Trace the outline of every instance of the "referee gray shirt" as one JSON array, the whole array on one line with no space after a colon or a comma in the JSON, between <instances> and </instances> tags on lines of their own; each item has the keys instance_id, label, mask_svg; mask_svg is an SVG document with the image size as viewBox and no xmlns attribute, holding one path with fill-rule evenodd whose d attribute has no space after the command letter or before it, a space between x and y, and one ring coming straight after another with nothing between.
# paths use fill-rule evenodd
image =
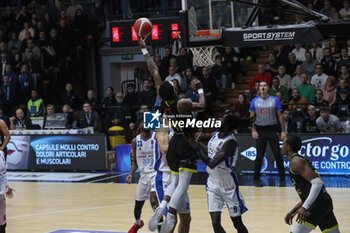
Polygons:
<instances>
[{"instance_id":1,"label":"referee gray shirt","mask_svg":"<svg viewBox=\"0 0 350 233\"><path fill-rule=\"evenodd\" d=\"M255 126L256 125L261 126L265 126L276 125L277 123L277 112L282 110L282 107L280 102L276 97L268 95L267 98L264 99L260 96L253 99L250 106L250 112L254 112L256 116Z\"/></svg>"}]
</instances>

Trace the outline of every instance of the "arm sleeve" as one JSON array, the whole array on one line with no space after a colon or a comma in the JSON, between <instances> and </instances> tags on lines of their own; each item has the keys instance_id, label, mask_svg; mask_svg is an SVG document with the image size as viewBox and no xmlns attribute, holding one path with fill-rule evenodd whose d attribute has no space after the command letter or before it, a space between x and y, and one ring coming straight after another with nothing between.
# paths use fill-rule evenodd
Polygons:
<instances>
[{"instance_id":1,"label":"arm sleeve","mask_svg":"<svg viewBox=\"0 0 350 233\"><path fill-rule=\"evenodd\" d=\"M302 207L308 210L312 204L313 204L321 190L323 186L323 184L322 180L318 177L310 181L311 185L312 185L308 196L304 203L303 203Z\"/></svg>"}]
</instances>

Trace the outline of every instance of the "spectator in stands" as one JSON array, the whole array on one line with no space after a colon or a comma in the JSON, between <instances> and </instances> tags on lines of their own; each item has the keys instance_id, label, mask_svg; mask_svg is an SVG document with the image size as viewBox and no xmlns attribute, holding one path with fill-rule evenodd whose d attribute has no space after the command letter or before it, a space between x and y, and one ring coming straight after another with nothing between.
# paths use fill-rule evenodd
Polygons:
<instances>
[{"instance_id":1,"label":"spectator in stands","mask_svg":"<svg viewBox=\"0 0 350 233\"><path fill-rule=\"evenodd\" d=\"M121 126L125 128L126 124L126 120L125 118L127 114L124 103L124 97L122 93L121 92L117 92L115 96L116 104L114 110L113 108L113 113L111 123L110 125L109 121L106 125L105 123L106 127L105 131L107 131L109 127L114 126Z\"/></svg>"},{"instance_id":2,"label":"spectator in stands","mask_svg":"<svg viewBox=\"0 0 350 233\"><path fill-rule=\"evenodd\" d=\"M310 83L315 89L322 89L322 88L326 83L328 77L329 76L323 73L323 69L321 64L317 64L319 65L316 65L316 74L312 76Z\"/></svg>"},{"instance_id":3,"label":"spectator in stands","mask_svg":"<svg viewBox=\"0 0 350 233\"><path fill-rule=\"evenodd\" d=\"M25 101L29 98L30 94L31 89L32 91L33 85L33 81L32 77L30 73L28 73L27 65L23 64L25 65L22 65L21 72L18 77L19 89L20 95L22 99L21 99L20 103L25 103Z\"/></svg>"},{"instance_id":4,"label":"spectator in stands","mask_svg":"<svg viewBox=\"0 0 350 233\"><path fill-rule=\"evenodd\" d=\"M324 0L324 6L321 10L320 13L321 13L331 18L333 17L336 12L336 10L334 7L333 8L330 0Z\"/></svg>"},{"instance_id":5,"label":"spectator in stands","mask_svg":"<svg viewBox=\"0 0 350 233\"><path fill-rule=\"evenodd\" d=\"M31 98L28 102L27 104L28 116L31 117L43 117L45 114L45 108L43 99L40 98L37 90L32 90L31 93Z\"/></svg>"},{"instance_id":6,"label":"spectator in stands","mask_svg":"<svg viewBox=\"0 0 350 233\"><path fill-rule=\"evenodd\" d=\"M64 20L65 21L67 26L71 26L72 25L72 21L70 17L70 16L67 15L65 10L61 10L60 12L60 16L58 18L57 23L58 23L62 20Z\"/></svg>"},{"instance_id":7,"label":"spectator in stands","mask_svg":"<svg viewBox=\"0 0 350 233\"><path fill-rule=\"evenodd\" d=\"M322 107L320 111L320 117L318 117L316 121L317 127L321 133L340 133L342 130L339 118L336 116L332 114L330 114L330 111L328 107Z\"/></svg>"},{"instance_id":8,"label":"spectator in stands","mask_svg":"<svg viewBox=\"0 0 350 233\"><path fill-rule=\"evenodd\" d=\"M182 86L181 86L184 91L190 90L191 82L192 79L196 77L193 76L193 69L191 67L187 67L189 68L186 68L186 70L184 74L184 78L182 80Z\"/></svg>"},{"instance_id":9,"label":"spectator in stands","mask_svg":"<svg viewBox=\"0 0 350 233\"><path fill-rule=\"evenodd\" d=\"M5 73L5 68L7 64L11 64L10 63L7 59L7 57L6 53L1 53L1 59L0 74L3 76Z\"/></svg>"},{"instance_id":10,"label":"spectator in stands","mask_svg":"<svg viewBox=\"0 0 350 233\"><path fill-rule=\"evenodd\" d=\"M334 59L339 59L341 57L340 50L340 49L337 42L336 38L332 37L334 38L331 38L329 43L331 55Z\"/></svg>"},{"instance_id":11,"label":"spectator in stands","mask_svg":"<svg viewBox=\"0 0 350 233\"><path fill-rule=\"evenodd\" d=\"M324 53L322 49L323 48L320 48L318 43L312 43L312 47L309 51L311 54L313 59L317 61L317 62L321 62L322 59L324 55Z\"/></svg>"},{"instance_id":12,"label":"spectator in stands","mask_svg":"<svg viewBox=\"0 0 350 233\"><path fill-rule=\"evenodd\" d=\"M334 58L332 57L330 48L325 48L324 51L324 56L321 60L321 63L324 73L328 75L335 75L336 62Z\"/></svg>"},{"instance_id":13,"label":"spectator in stands","mask_svg":"<svg viewBox=\"0 0 350 233\"><path fill-rule=\"evenodd\" d=\"M339 12L340 15L342 19L350 19L350 4L349 0L345 0L343 1L343 5L344 9L343 7Z\"/></svg>"},{"instance_id":14,"label":"spectator in stands","mask_svg":"<svg viewBox=\"0 0 350 233\"><path fill-rule=\"evenodd\" d=\"M350 59L348 55L348 52L346 48L342 48L344 49L341 49L341 56L340 60L338 60L336 65L336 69L338 76L341 72L341 67L345 65L349 70L350 64Z\"/></svg>"},{"instance_id":15,"label":"spectator in stands","mask_svg":"<svg viewBox=\"0 0 350 233\"><path fill-rule=\"evenodd\" d=\"M316 108L316 112L320 113L319 112L321 107L327 106L328 107L329 105L327 101L323 99L323 91L320 89L316 89L316 92L315 97L316 97L315 101L312 102L312 106L313 104Z\"/></svg>"},{"instance_id":16,"label":"spectator in stands","mask_svg":"<svg viewBox=\"0 0 350 233\"><path fill-rule=\"evenodd\" d=\"M3 120L6 124L8 127L9 129L11 126L11 125L9 117L5 114L4 113L2 108L0 106L0 120Z\"/></svg>"},{"instance_id":17,"label":"spectator in stands","mask_svg":"<svg viewBox=\"0 0 350 233\"><path fill-rule=\"evenodd\" d=\"M153 59L159 70L160 72L161 68L161 64L162 60L161 59L161 55L158 53L154 55ZM164 78L166 76L165 74Z\"/></svg>"},{"instance_id":18,"label":"spectator in stands","mask_svg":"<svg viewBox=\"0 0 350 233\"><path fill-rule=\"evenodd\" d=\"M11 50L12 54L17 54L15 53L20 52L21 45L21 41L19 40L16 32L12 32L11 35L11 39L8 43L8 48Z\"/></svg>"},{"instance_id":19,"label":"spectator in stands","mask_svg":"<svg viewBox=\"0 0 350 233\"><path fill-rule=\"evenodd\" d=\"M339 90L344 88L345 89L349 90L350 93L350 88L348 83L347 83L345 79L339 79L337 89L336 99L339 99L340 97Z\"/></svg>"},{"instance_id":20,"label":"spectator in stands","mask_svg":"<svg viewBox=\"0 0 350 233\"><path fill-rule=\"evenodd\" d=\"M254 83L257 81L266 81L268 84L268 86L271 86L271 73L267 72L266 71L265 66L263 64L259 64L258 67L258 73L254 78L254 79L249 82L248 87L249 91L252 92L253 90L252 86L256 84Z\"/></svg>"},{"instance_id":21,"label":"spectator in stands","mask_svg":"<svg viewBox=\"0 0 350 233\"><path fill-rule=\"evenodd\" d=\"M192 102L197 102L198 104L199 100L199 95L197 90L192 88L194 87L191 85L190 84L189 88L186 93L186 97L190 99L191 99Z\"/></svg>"},{"instance_id":22,"label":"spectator in stands","mask_svg":"<svg viewBox=\"0 0 350 233\"><path fill-rule=\"evenodd\" d=\"M40 31L39 34L39 38L36 43L39 48L41 49L43 47L48 46L49 42L46 36L46 33L44 31Z\"/></svg>"},{"instance_id":23,"label":"spectator in stands","mask_svg":"<svg viewBox=\"0 0 350 233\"><path fill-rule=\"evenodd\" d=\"M215 57L215 64L211 69L210 76L214 78L216 81L216 85L217 87L226 88L227 86L227 72L228 70L226 66L222 62L222 57L219 55Z\"/></svg>"},{"instance_id":24,"label":"spectator in stands","mask_svg":"<svg viewBox=\"0 0 350 233\"><path fill-rule=\"evenodd\" d=\"M72 83L67 83L65 88L65 92L62 94L61 99L61 104L64 105L69 105L73 110L77 110L81 108L81 101L82 103L80 96L73 90L73 86Z\"/></svg>"},{"instance_id":25,"label":"spectator in stands","mask_svg":"<svg viewBox=\"0 0 350 233\"><path fill-rule=\"evenodd\" d=\"M181 72L185 71L187 67L191 67L192 65L191 58L189 54L187 53L187 49L183 48L181 48L180 51L180 55L176 57L176 61L178 65L179 69L178 71Z\"/></svg>"},{"instance_id":26,"label":"spectator in stands","mask_svg":"<svg viewBox=\"0 0 350 233\"><path fill-rule=\"evenodd\" d=\"M305 55L306 60L302 63L302 66L303 72L307 74L310 80L310 78L316 73L316 69L317 61L313 59L311 54L310 52L306 52Z\"/></svg>"},{"instance_id":27,"label":"spectator in stands","mask_svg":"<svg viewBox=\"0 0 350 233\"><path fill-rule=\"evenodd\" d=\"M99 114L95 111L91 110L91 107L89 103L87 102L86 101L83 105L83 111L80 113L78 113L77 120L77 127L80 128L93 127L95 133L101 131L102 127L101 120Z\"/></svg>"},{"instance_id":28,"label":"spectator in stands","mask_svg":"<svg viewBox=\"0 0 350 233\"><path fill-rule=\"evenodd\" d=\"M88 32L89 28L89 20L82 10L78 9L76 12L76 15L74 19L73 20L72 26L74 30L75 34L78 38L84 39ZM67 25L68 27L71 25Z\"/></svg>"},{"instance_id":29,"label":"spectator in stands","mask_svg":"<svg viewBox=\"0 0 350 233\"><path fill-rule=\"evenodd\" d=\"M284 109L282 113L283 119L284 119L285 131L289 133L290 131L291 117L290 110L288 109ZM282 130L281 124L280 125L279 121L277 125L278 129L279 134Z\"/></svg>"},{"instance_id":30,"label":"spectator in stands","mask_svg":"<svg viewBox=\"0 0 350 233\"><path fill-rule=\"evenodd\" d=\"M9 82L9 77L6 75L3 76L2 88L3 94L7 102L10 107L10 112L13 113L17 104L18 98L18 91L17 86L14 85Z\"/></svg>"},{"instance_id":31,"label":"spectator in stands","mask_svg":"<svg viewBox=\"0 0 350 233\"><path fill-rule=\"evenodd\" d=\"M8 115L10 112L10 106L8 100L7 101L5 94L4 96L3 88L0 88L0 108L2 108L4 113Z\"/></svg>"},{"instance_id":32,"label":"spectator in stands","mask_svg":"<svg viewBox=\"0 0 350 233\"><path fill-rule=\"evenodd\" d=\"M132 121L136 121L136 112L138 109L140 104L139 103L139 99L138 94L139 93L135 92L135 85L131 83L127 84L127 92L125 96L124 101L125 106L128 106L132 120Z\"/></svg>"},{"instance_id":33,"label":"spectator in stands","mask_svg":"<svg viewBox=\"0 0 350 233\"><path fill-rule=\"evenodd\" d=\"M350 116L350 101L349 90L344 88L342 89L340 89L339 92L340 98L338 98L332 106L331 111L332 109L332 114L333 114L340 118L340 121L343 122Z\"/></svg>"},{"instance_id":34,"label":"spectator in stands","mask_svg":"<svg viewBox=\"0 0 350 233\"><path fill-rule=\"evenodd\" d=\"M288 62L286 64L286 73L288 74L292 77L296 74L296 70L297 66L302 64L301 62L297 60L295 54L293 53L289 53L288 58Z\"/></svg>"},{"instance_id":35,"label":"spectator in stands","mask_svg":"<svg viewBox=\"0 0 350 233\"><path fill-rule=\"evenodd\" d=\"M285 86L289 91L291 88L291 77L290 75L286 73L286 67L284 65L280 65L278 68L278 74L276 76L279 80L280 81L280 85Z\"/></svg>"},{"instance_id":36,"label":"spectator in stands","mask_svg":"<svg viewBox=\"0 0 350 233\"><path fill-rule=\"evenodd\" d=\"M19 74L22 66L24 63L22 61L21 55L20 53L16 53L14 57L14 63L13 65L15 74Z\"/></svg>"},{"instance_id":37,"label":"spectator in stands","mask_svg":"<svg viewBox=\"0 0 350 233\"><path fill-rule=\"evenodd\" d=\"M294 47L295 47L292 51L292 53L294 53L296 57L297 60L301 62L304 62L306 60L305 56L306 50L300 45L302 44L295 44Z\"/></svg>"},{"instance_id":38,"label":"spectator in stands","mask_svg":"<svg viewBox=\"0 0 350 233\"><path fill-rule=\"evenodd\" d=\"M78 2L77 4L77 0L71 0L71 4L68 8L67 10L67 14L73 21L76 15L76 13L78 9L82 11L84 11L84 9Z\"/></svg>"},{"instance_id":39,"label":"spectator in stands","mask_svg":"<svg viewBox=\"0 0 350 233\"><path fill-rule=\"evenodd\" d=\"M315 90L313 86L309 84L308 83L308 78L307 74L303 73L302 75L301 73L301 84L296 88L299 90L301 97L305 98L307 103L311 103L315 98Z\"/></svg>"},{"instance_id":40,"label":"spectator in stands","mask_svg":"<svg viewBox=\"0 0 350 233\"><path fill-rule=\"evenodd\" d=\"M250 92L249 92L248 96L248 100L250 101L256 97L258 96L257 93L259 90L260 81L256 81L254 84L253 90Z\"/></svg>"},{"instance_id":41,"label":"spectator in stands","mask_svg":"<svg viewBox=\"0 0 350 233\"><path fill-rule=\"evenodd\" d=\"M111 107L116 105L116 103L114 91L113 87L109 86L111 87L107 87L106 91L107 95L104 99L102 103L102 107L106 110L104 110L104 115L105 121L106 121L110 122L108 121L112 120L113 110Z\"/></svg>"},{"instance_id":42,"label":"spectator in stands","mask_svg":"<svg viewBox=\"0 0 350 233\"><path fill-rule=\"evenodd\" d=\"M39 59L40 59L41 53L39 48L34 44L34 40L33 39L29 39L28 41L27 39L27 48L26 48L24 53L23 56L24 60L22 61L25 62L27 61L25 60L28 56L28 53L31 52L33 53L34 57L34 58Z\"/></svg>"},{"instance_id":43,"label":"spectator in stands","mask_svg":"<svg viewBox=\"0 0 350 233\"><path fill-rule=\"evenodd\" d=\"M9 64L8 63L5 67L5 76L6 74L9 78L9 82L14 85L17 85L18 83L18 78L15 72L12 71L12 66ZM22 70L22 67L21 68Z\"/></svg>"},{"instance_id":44,"label":"spectator in stands","mask_svg":"<svg viewBox=\"0 0 350 233\"><path fill-rule=\"evenodd\" d=\"M175 67L171 66L169 68L169 74L165 79L165 81L172 81L173 79L177 79L180 84L182 79L181 77L177 72L176 74L176 70Z\"/></svg>"},{"instance_id":45,"label":"spectator in stands","mask_svg":"<svg viewBox=\"0 0 350 233\"><path fill-rule=\"evenodd\" d=\"M15 19L19 25L22 25L29 20L30 20L31 16L30 13L29 13L24 5L22 5L21 8L20 12L17 15Z\"/></svg>"},{"instance_id":46,"label":"spectator in stands","mask_svg":"<svg viewBox=\"0 0 350 233\"><path fill-rule=\"evenodd\" d=\"M33 79L33 87L36 88L37 88L36 83L37 85L37 80L40 75L41 69L41 63L39 59L35 58L32 51L29 51L27 55L26 63L25 63L27 67L28 71L32 77Z\"/></svg>"},{"instance_id":47,"label":"spectator in stands","mask_svg":"<svg viewBox=\"0 0 350 233\"><path fill-rule=\"evenodd\" d=\"M132 130L137 130L137 126L140 124L140 120L144 119L143 118L143 113L150 110L149 109L147 106L148 105L141 105L139 110L137 111L136 116L137 116L136 121L135 123L131 123L129 124L129 128Z\"/></svg>"},{"instance_id":48,"label":"spectator in stands","mask_svg":"<svg viewBox=\"0 0 350 233\"><path fill-rule=\"evenodd\" d=\"M201 83L202 82L205 95L206 101L207 106L210 106L211 102L215 99L216 89L216 83L214 79L214 78L209 75L210 72L208 67L203 67L202 70L202 75L200 79Z\"/></svg>"},{"instance_id":49,"label":"spectator in stands","mask_svg":"<svg viewBox=\"0 0 350 233\"><path fill-rule=\"evenodd\" d=\"M274 77L272 80L272 87L268 90L268 94L274 96L276 96L276 93L279 92L282 94L282 99L285 101L283 102L288 102L289 100L289 92L287 88L285 86L281 85L280 84L280 79L278 77Z\"/></svg>"},{"instance_id":50,"label":"spectator in stands","mask_svg":"<svg viewBox=\"0 0 350 233\"><path fill-rule=\"evenodd\" d=\"M177 93L180 93L182 90L179 83L177 79L174 79L170 82L172 82L175 89L176 91L177 89Z\"/></svg>"},{"instance_id":51,"label":"spectator in stands","mask_svg":"<svg viewBox=\"0 0 350 233\"><path fill-rule=\"evenodd\" d=\"M306 109L306 102L307 102L305 98L301 97L300 94L299 90L296 88L292 90L292 98L289 102L289 109L292 115L295 111L297 107L298 108Z\"/></svg>"},{"instance_id":52,"label":"spectator in stands","mask_svg":"<svg viewBox=\"0 0 350 233\"><path fill-rule=\"evenodd\" d=\"M35 36L35 32L33 28L31 28L28 22L26 22L23 24L24 26L23 30L21 30L18 37L20 41L22 41L26 38L25 34L28 30L30 33L32 38L33 37Z\"/></svg>"},{"instance_id":53,"label":"spectator in stands","mask_svg":"<svg viewBox=\"0 0 350 233\"><path fill-rule=\"evenodd\" d=\"M51 114L55 113L55 106L52 104L48 104L46 107L46 112L47 114Z\"/></svg>"},{"instance_id":54,"label":"spectator in stands","mask_svg":"<svg viewBox=\"0 0 350 233\"><path fill-rule=\"evenodd\" d=\"M153 108L157 95L157 91L156 90L153 86L151 81L148 79L144 79L143 82L143 89L139 94L139 101L140 105L146 105L150 108Z\"/></svg>"},{"instance_id":55,"label":"spectator in stands","mask_svg":"<svg viewBox=\"0 0 350 233\"><path fill-rule=\"evenodd\" d=\"M27 41L31 39L33 39L33 37L32 37L30 32L28 31L26 31L25 34L25 38L21 43L20 52L23 53L24 53L24 52L27 47Z\"/></svg>"},{"instance_id":56,"label":"spectator in stands","mask_svg":"<svg viewBox=\"0 0 350 233\"><path fill-rule=\"evenodd\" d=\"M176 58L172 53L171 49L168 47L166 48L165 49L165 55L162 60L161 63L161 65L160 74L163 80L164 80L169 73L170 59L172 58Z\"/></svg>"},{"instance_id":57,"label":"spectator in stands","mask_svg":"<svg viewBox=\"0 0 350 233\"><path fill-rule=\"evenodd\" d=\"M282 64L288 64L289 60L289 54L290 54L292 49L291 48L290 46L277 45L273 52L274 53L277 60Z\"/></svg>"},{"instance_id":58,"label":"spectator in stands","mask_svg":"<svg viewBox=\"0 0 350 233\"><path fill-rule=\"evenodd\" d=\"M238 103L234 106L234 110L233 112L235 116L241 119L245 120L249 118L249 109L250 105L246 96L242 93L241 92L238 96Z\"/></svg>"},{"instance_id":59,"label":"spectator in stands","mask_svg":"<svg viewBox=\"0 0 350 233\"><path fill-rule=\"evenodd\" d=\"M95 110L99 108L100 107L100 103L99 102L95 96L95 92L92 90L88 90L87 94L87 98L86 102L88 102L93 110Z\"/></svg>"},{"instance_id":60,"label":"spectator in stands","mask_svg":"<svg viewBox=\"0 0 350 233\"><path fill-rule=\"evenodd\" d=\"M74 112L72 108L67 104L66 104L64 105L63 105L62 109L62 113L66 113L67 115L67 117L66 128L71 129L69 128L76 127L77 122L75 121Z\"/></svg>"},{"instance_id":61,"label":"spectator in stands","mask_svg":"<svg viewBox=\"0 0 350 233\"><path fill-rule=\"evenodd\" d=\"M276 92L276 97L280 102L282 104L289 103L287 102L283 99L283 96L281 92ZM285 105L282 105L283 110L285 107Z\"/></svg>"},{"instance_id":62,"label":"spectator in stands","mask_svg":"<svg viewBox=\"0 0 350 233\"><path fill-rule=\"evenodd\" d=\"M307 115L302 125L302 133L318 133L319 131L317 127L316 121L317 117L316 112L316 107L313 105L309 105L308 104Z\"/></svg>"},{"instance_id":63,"label":"spectator in stands","mask_svg":"<svg viewBox=\"0 0 350 233\"><path fill-rule=\"evenodd\" d=\"M291 85L291 89L293 89L300 85L301 85L301 81L302 67L301 65L297 65L295 72L295 76L292 78Z\"/></svg>"},{"instance_id":64,"label":"spectator in stands","mask_svg":"<svg viewBox=\"0 0 350 233\"><path fill-rule=\"evenodd\" d=\"M350 80L350 76L348 72L348 67L346 65L342 65L340 68L340 74L338 75L338 79L344 79L348 84Z\"/></svg>"},{"instance_id":65,"label":"spectator in stands","mask_svg":"<svg viewBox=\"0 0 350 233\"><path fill-rule=\"evenodd\" d=\"M3 42L0 42L0 54L3 53L5 53L7 57L8 62L11 63L13 62L13 55L12 51L8 49L7 43Z\"/></svg>"},{"instance_id":66,"label":"spectator in stands","mask_svg":"<svg viewBox=\"0 0 350 233\"><path fill-rule=\"evenodd\" d=\"M335 77L331 76L330 75L327 79L326 84L322 87L323 95L324 100L326 100L329 104L329 106L330 108L335 101L336 99L336 90L337 92L336 86L336 82Z\"/></svg>"},{"instance_id":67,"label":"spectator in stands","mask_svg":"<svg viewBox=\"0 0 350 233\"><path fill-rule=\"evenodd\" d=\"M11 125L10 128L11 130L20 129L20 130L28 128L33 124L28 116L25 116L25 112L20 108L16 110L15 116L10 118Z\"/></svg>"},{"instance_id":68,"label":"spectator in stands","mask_svg":"<svg viewBox=\"0 0 350 233\"><path fill-rule=\"evenodd\" d=\"M231 79L231 88L235 90L236 75L241 72L240 71L239 55L238 54L235 50L230 47L226 47L225 46L224 51L221 52L224 64L227 68L228 79Z\"/></svg>"},{"instance_id":69,"label":"spectator in stands","mask_svg":"<svg viewBox=\"0 0 350 233\"><path fill-rule=\"evenodd\" d=\"M280 65L280 64L276 59L275 55L273 53L269 53L268 57L268 61L265 65L266 71L270 72L272 76L274 76L278 74L278 69Z\"/></svg>"}]
</instances>

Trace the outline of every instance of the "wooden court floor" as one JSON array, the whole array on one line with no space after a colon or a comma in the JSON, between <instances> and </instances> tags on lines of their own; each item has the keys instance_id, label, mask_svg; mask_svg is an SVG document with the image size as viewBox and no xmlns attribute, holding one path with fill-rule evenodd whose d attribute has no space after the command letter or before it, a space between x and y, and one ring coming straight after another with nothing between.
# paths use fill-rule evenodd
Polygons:
<instances>
[{"instance_id":1,"label":"wooden court floor","mask_svg":"<svg viewBox=\"0 0 350 233\"><path fill-rule=\"evenodd\" d=\"M120 184L62 183L46 183L16 182L9 185L16 190L14 199L7 201L7 233L44 233L63 228L72 229L109 230L127 232L133 223L133 208L136 185ZM284 214L299 200L293 188L266 187L260 188L242 186L241 190L249 210L243 215L243 219L250 233L276 233L289 232L290 227L283 223ZM207 210L205 186L191 185L189 191L191 202L192 215L191 232L213 232ZM342 188L328 188L329 192L333 198L336 216L342 233L350 233L349 213L350 207L350 189ZM227 232L236 232L225 209L222 219L223 225ZM146 223L151 215L150 203L146 203L141 217ZM139 232L149 232L146 226ZM319 228L314 232L320 232Z\"/></svg>"}]
</instances>

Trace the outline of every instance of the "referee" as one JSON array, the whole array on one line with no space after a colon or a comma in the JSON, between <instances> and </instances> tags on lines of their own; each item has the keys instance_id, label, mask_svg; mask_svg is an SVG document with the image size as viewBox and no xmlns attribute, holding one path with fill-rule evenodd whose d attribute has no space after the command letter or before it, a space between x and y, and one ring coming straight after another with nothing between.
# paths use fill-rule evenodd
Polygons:
<instances>
[{"instance_id":1,"label":"referee","mask_svg":"<svg viewBox=\"0 0 350 233\"><path fill-rule=\"evenodd\" d=\"M256 187L263 187L262 183L260 179L260 172L262 165L263 160L267 145L267 141L269 143L276 161L280 178L280 186L285 186L285 171L281 154L279 146L279 140L277 134L277 115L280 122L281 128L282 126L281 139L284 140L287 136L286 134L284 120L282 114L282 108L281 104L277 98L269 95L268 94L269 87L266 81L261 81L259 87L261 95L253 99L250 106L250 117L253 121L252 130L252 136L257 142L257 156L254 163L254 182Z\"/></svg>"}]
</instances>

